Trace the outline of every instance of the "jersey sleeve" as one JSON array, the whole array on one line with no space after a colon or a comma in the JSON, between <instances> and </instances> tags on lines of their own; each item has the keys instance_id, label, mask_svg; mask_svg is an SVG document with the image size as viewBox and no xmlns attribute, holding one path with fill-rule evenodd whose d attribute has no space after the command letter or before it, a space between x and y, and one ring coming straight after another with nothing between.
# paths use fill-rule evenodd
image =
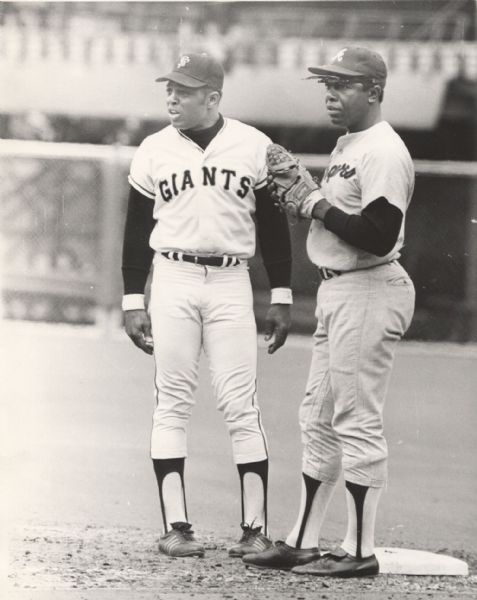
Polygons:
<instances>
[{"instance_id":1,"label":"jersey sleeve","mask_svg":"<svg viewBox=\"0 0 477 600\"><path fill-rule=\"evenodd\" d=\"M129 194L128 207L123 239L122 270L125 295L134 294L143 294L146 282L152 262L154 252L149 243L150 236L154 227L153 209L154 203L131 186Z\"/></svg>"},{"instance_id":2,"label":"jersey sleeve","mask_svg":"<svg viewBox=\"0 0 477 600\"><path fill-rule=\"evenodd\" d=\"M256 163L257 165L257 178L256 183L254 187L255 190L261 189L265 187L267 183L267 177L268 173L266 161L266 153L268 146L273 143L267 135L260 133L257 145Z\"/></svg>"},{"instance_id":3,"label":"jersey sleeve","mask_svg":"<svg viewBox=\"0 0 477 600\"><path fill-rule=\"evenodd\" d=\"M145 140L138 148L135 153L132 161L128 178L129 184L141 194L151 199L155 199L154 183L151 174L151 161L150 154L148 150L148 146Z\"/></svg>"},{"instance_id":4,"label":"jersey sleeve","mask_svg":"<svg viewBox=\"0 0 477 600\"><path fill-rule=\"evenodd\" d=\"M414 170L412 160L405 149L391 143L386 147L382 146L366 153L363 159L359 172L362 196L362 209L377 199L383 197L392 205L398 208L401 212L405 213L412 194L414 182Z\"/></svg>"},{"instance_id":5,"label":"jersey sleeve","mask_svg":"<svg viewBox=\"0 0 477 600\"><path fill-rule=\"evenodd\" d=\"M291 283L291 272L292 258L290 232L286 215L280 211L269 194L267 187L255 191L256 205L257 235L263 261L269 280L271 288L290 287Z\"/></svg>"},{"instance_id":6,"label":"jersey sleeve","mask_svg":"<svg viewBox=\"0 0 477 600\"><path fill-rule=\"evenodd\" d=\"M394 205L390 204L383 196L369 203L363 210L360 215L347 213L332 205L325 214L324 221L325 227L352 246L381 257L386 255L390 252L397 242L403 219L403 212Z\"/></svg>"}]
</instances>

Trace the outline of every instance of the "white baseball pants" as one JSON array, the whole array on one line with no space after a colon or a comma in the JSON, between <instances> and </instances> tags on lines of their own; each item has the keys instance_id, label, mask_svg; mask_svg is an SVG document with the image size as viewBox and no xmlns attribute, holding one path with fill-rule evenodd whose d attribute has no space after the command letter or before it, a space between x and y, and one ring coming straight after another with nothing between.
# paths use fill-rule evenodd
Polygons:
<instances>
[{"instance_id":1,"label":"white baseball pants","mask_svg":"<svg viewBox=\"0 0 477 600\"><path fill-rule=\"evenodd\" d=\"M231 437L233 456L237 464L264 460L267 456L267 442L262 428L260 411L257 401L257 335L253 307L253 298L247 263L242 263L234 267L211 267L173 261L156 255L151 292L150 310L154 343L156 401L151 440L151 458L156 459L187 457L186 428L194 401L194 392L197 386L199 359L202 347L208 359L212 384L218 408L222 412Z\"/></svg>"},{"instance_id":2,"label":"white baseball pants","mask_svg":"<svg viewBox=\"0 0 477 600\"><path fill-rule=\"evenodd\" d=\"M300 421L303 445L303 473L324 482L335 483L343 467L345 480L368 487L383 487L387 479L387 445L383 433L383 411L396 345L410 325L414 309L415 294L413 285L405 270L396 261L378 267L346 273L322 282L318 290L316 315L318 323L314 338L314 346L305 397L300 408Z\"/></svg>"}]
</instances>

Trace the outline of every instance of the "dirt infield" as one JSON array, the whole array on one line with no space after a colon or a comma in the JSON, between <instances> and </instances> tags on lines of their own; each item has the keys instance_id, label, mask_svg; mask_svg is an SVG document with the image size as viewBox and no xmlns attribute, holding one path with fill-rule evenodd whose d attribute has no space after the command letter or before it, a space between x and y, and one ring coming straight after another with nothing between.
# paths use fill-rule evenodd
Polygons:
<instances>
[{"instance_id":1,"label":"dirt infield","mask_svg":"<svg viewBox=\"0 0 477 600\"><path fill-rule=\"evenodd\" d=\"M390 452L390 483L383 496L377 527L377 545L402 546L449 554L469 562L470 577L401 577L385 575L359 581L323 580L279 572L253 571L227 556L226 547L238 538L239 486L224 426L211 398L206 365L201 365L202 382L190 428L190 454L186 469L189 514L199 538L206 541L207 550L205 559L171 559L156 552L160 518L148 448L152 399L152 361L135 350L121 334L106 337L99 331L69 328L5 327L1 336L8 353L4 358L8 425L2 432L1 475L9 494L2 493L4 592L0 600L132 600L303 599L360 599L477 598L477 524L475 438L477 426L475 346L401 344L387 402L386 429ZM270 518L272 537L282 540L293 521L298 501L300 469L300 445L296 413L309 363L309 341L294 338L274 357L268 357L262 346L259 359L259 391L271 453ZM324 547L338 543L343 533L344 493L338 486L324 531Z\"/></svg>"},{"instance_id":2,"label":"dirt infield","mask_svg":"<svg viewBox=\"0 0 477 600\"><path fill-rule=\"evenodd\" d=\"M234 539L217 539L202 532L201 538L206 542L206 556L202 559L173 559L157 554L157 532L132 528L85 528L63 525L57 528L50 526L35 527L25 530L12 545L12 560L9 585L17 586L18 595L7 598L38 598L48 590L56 590L56 596L43 596L49 600L56 598L109 598L109 594L102 596L101 591L119 590L128 591L124 597L136 598L203 598L246 599L277 598L303 599L314 598L400 598L403 593L407 599L414 594L416 598L445 597L474 598L477 590L477 577L409 577L384 575L355 581L346 581L294 575L289 573L248 569L239 560L228 558L227 547ZM477 573L475 556L461 556L470 562L472 572ZM89 593L71 597L68 592L80 589Z\"/></svg>"}]
</instances>

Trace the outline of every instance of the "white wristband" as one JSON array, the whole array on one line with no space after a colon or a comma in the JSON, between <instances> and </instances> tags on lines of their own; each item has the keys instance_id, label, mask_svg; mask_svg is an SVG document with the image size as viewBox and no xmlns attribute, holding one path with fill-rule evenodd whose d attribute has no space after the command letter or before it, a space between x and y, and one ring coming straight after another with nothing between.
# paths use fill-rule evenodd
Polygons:
<instances>
[{"instance_id":1,"label":"white wristband","mask_svg":"<svg viewBox=\"0 0 477 600\"><path fill-rule=\"evenodd\" d=\"M144 298L144 294L128 294L123 296L122 303L122 311L135 310L144 310L145 308Z\"/></svg>"},{"instance_id":2,"label":"white wristband","mask_svg":"<svg viewBox=\"0 0 477 600\"><path fill-rule=\"evenodd\" d=\"M324 198L323 194L322 194L320 189L316 189L309 194L303 202L300 211L300 216L305 218L312 219L312 214L315 204Z\"/></svg>"},{"instance_id":3,"label":"white wristband","mask_svg":"<svg viewBox=\"0 0 477 600\"><path fill-rule=\"evenodd\" d=\"M293 304L293 300L292 291L290 288L281 287L279 288L275 288L271 289L271 304Z\"/></svg>"}]
</instances>

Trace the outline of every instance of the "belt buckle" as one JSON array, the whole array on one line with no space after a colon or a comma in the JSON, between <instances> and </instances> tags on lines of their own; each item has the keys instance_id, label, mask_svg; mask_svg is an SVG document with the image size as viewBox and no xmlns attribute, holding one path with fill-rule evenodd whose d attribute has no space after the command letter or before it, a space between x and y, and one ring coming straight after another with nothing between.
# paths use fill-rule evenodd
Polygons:
<instances>
[{"instance_id":1,"label":"belt buckle","mask_svg":"<svg viewBox=\"0 0 477 600\"><path fill-rule=\"evenodd\" d=\"M334 277L337 273L331 269L329 269L325 267L321 267L320 269L320 273L322 277L324 280L328 280Z\"/></svg>"},{"instance_id":2,"label":"belt buckle","mask_svg":"<svg viewBox=\"0 0 477 600\"><path fill-rule=\"evenodd\" d=\"M198 256L196 255L194 255L194 264L198 264Z\"/></svg>"}]
</instances>

